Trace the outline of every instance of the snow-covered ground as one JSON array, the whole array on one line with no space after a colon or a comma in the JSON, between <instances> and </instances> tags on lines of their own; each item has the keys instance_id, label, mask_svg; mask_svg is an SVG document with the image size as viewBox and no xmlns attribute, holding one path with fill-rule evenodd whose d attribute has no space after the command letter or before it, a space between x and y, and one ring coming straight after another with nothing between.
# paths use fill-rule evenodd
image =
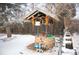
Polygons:
<instances>
[{"instance_id":1,"label":"snow-covered ground","mask_svg":"<svg viewBox=\"0 0 79 59\"><path fill-rule=\"evenodd\" d=\"M79 54L79 34L78 33L74 33L73 38L73 45L74 49L76 49L78 56Z\"/></svg>"},{"instance_id":2,"label":"snow-covered ground","mask_svg":"<svg viewBox=\"0 0 79 59\"><path fill-rule=\"evenodd\" d=\"M39 53L35 51L29 50L27 47L29 44L34 42L35 38L35 36L31 35L23 35L15 34L17 35L14 34L13 33L11 38L7 38L6 34L0 34L0 55L18 55L22 54L29 55L27 54L38 55L58 55L59 48L58 47L54 47L52 50L52 53L51 50L47 51L48 52ZM74 34L73 39L74 49L76 49L78 54L79 54L79 34ZM70 50L62 48L62 50L65 52L61 54L63 55L64 53L64 55L67 54L73 55L74 54L74 50ZM59 43L56 44L59 46Z\"/></svg>"},{"instance_id":3,"label":"snow-covered ground","mask_svg":"<svg viewBox=\"0 0 79 59\"><path fill-rule=\"evenodd\" d=\"M6 35L7 34L0 34L0 55L13 55L26 54L26 55L29 54L35 54L35 55L37 54L41 55L39 54L48 55L54 54L56 53L52 53L49 51L42 53L38 53L28 49L28 48L25 47L29 45L29 44L34 42L35 38L35 36L31 35L15 35L13 34L11 38L7 38ZM52 51L54 52L54 48Z\"/></svg>"},{"instance_id":4,"label":"snow-covered ground","mask_svg":"<svg viewBox=\"0 0 79 59\"><path fill-rule=\"evenodd\" d=\"M27 50L29 55L29 52L26 47L26 46L34 41L34 36L30 35L12 35L12 37L11 38L7 38L6 35L4 35L2 36L1 34L0 39L0 54L19 54L24 51L25 48L26 52Z\"/></svg>"}]
</instances>

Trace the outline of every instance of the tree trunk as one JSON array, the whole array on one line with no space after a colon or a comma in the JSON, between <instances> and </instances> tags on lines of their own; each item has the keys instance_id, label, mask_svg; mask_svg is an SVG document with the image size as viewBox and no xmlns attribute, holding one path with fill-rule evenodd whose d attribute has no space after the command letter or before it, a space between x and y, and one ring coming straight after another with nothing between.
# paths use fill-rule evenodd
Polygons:
<instances>
[{"instance_id":1,"label":"tree trunk","mask_svg":"<svg viewBox=\"0 0 79 59\"><path fill-rule=\"evenodd\" d=\"M6 29L6 31L7 37L11 37L11 32L10 27L10 23L6 22L5 21L4 25Z\"/></svg>"},{"instance_id":2,"label":"tree trunk","mask_svg":"<svg viewBox=\"0 0 79 59\"><path fill-rule=\"evenodd\" d=\"M11 34L10 27L6 27L6 29L7 37L11 37L12 35Z\"/></svg>"}]
</instances>

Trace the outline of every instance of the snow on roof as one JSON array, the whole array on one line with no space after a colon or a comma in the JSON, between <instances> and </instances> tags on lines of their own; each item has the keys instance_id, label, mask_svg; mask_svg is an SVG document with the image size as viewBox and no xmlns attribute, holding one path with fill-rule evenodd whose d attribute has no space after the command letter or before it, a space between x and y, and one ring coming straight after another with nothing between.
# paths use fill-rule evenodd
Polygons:
<instances>
[{"instance_id":1,"label":"snow on roof","mask_svg":"<svg viewBox=\"0 0 79 59\"><path fill-rule=\"evenodd\" d=\"M35 9L24 17L24 19L28 19L32 16L39 12L41 12L53 18L58 21L59 21L59 19L55 14L51 13L48 11L43 10L38 8Z\"/></svg>"}]
</instances>

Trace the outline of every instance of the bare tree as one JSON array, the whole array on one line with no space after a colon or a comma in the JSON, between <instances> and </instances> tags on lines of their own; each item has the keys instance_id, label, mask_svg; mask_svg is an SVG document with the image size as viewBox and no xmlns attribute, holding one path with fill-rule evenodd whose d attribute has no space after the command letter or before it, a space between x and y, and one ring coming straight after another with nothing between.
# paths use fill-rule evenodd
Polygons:
<instances>
[{"instance_id":1,"label":"bare tree","mask_svg":"<svg viewBox=\"0 0 79 59\"><path fill-rule=\"evenodd\" d=\"M62 18L63 23L61 24L65 26L65 28L69 28L71 26L70 23L70 19L76 15L76 13L75 4L66 4L68 3L64 4L63 3L61 4L55 4L56 11L56 15L60 18Z\"/></svg>"}]
</instances>

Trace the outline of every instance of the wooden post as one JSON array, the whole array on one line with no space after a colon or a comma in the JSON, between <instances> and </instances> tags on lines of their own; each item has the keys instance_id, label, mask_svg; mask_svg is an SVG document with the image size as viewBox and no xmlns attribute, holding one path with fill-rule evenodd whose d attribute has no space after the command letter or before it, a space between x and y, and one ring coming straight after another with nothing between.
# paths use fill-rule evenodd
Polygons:
<instances>
[{"instance_id":1,"label":"wooden post","mask_svg":"<svg viewBox=\"0 0 79 59\"><path fill-rule=\"evenodd\" d=\"M35 19L33 15L32 17L32 34L34 34L34 27L35 23L34 19Z\"/></svg>"},{"instance_id":2,"label":"wooden post","mask_svg":"<svg viewBox=\"0 0 79 59\"><path fill-rule=\"evenodd\" d=\"M45 17L46 23L45 21L46 28L46 32L47 34L48 24L48 16Z\"/></svg>"}]
</instances>

